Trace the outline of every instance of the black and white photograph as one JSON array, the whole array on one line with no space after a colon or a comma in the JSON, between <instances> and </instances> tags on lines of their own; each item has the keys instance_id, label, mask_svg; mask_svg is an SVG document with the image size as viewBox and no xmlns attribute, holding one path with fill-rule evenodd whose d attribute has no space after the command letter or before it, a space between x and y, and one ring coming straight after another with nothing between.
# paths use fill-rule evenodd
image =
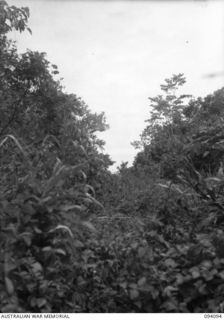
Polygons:
<instances>
[{"instance_id":1,"label":"black and white photograph","mask_svg":"<svg viewBox=\"0 0 224 320\"><path fill-rule=\"evenodd\" d=\"M224 311L224 1L217 0L0 0L0 312L5 319L19 313L21 318L47 318L76 319L71 314L146 314L205 314L200 319L222 318Z\"/></svg>"}]
</instances>

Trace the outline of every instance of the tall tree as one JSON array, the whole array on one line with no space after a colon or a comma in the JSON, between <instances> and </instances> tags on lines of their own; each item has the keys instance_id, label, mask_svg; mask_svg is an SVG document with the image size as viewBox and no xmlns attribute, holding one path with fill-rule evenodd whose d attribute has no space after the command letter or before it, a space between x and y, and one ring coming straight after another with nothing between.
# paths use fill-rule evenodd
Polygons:
<instances>
[{"instance_id":1,"label":"tall tree","mask_svg":"<svg viewBox=\"0 0 224 320\"><path fill-rule=\"evenodd\" d=\"M165 84L160 87L165 94L150 99L151 116L147 121L147 125L140 137L140 141L132 143L137 148L141 147L142 151L137 154L134 165L138 167L143 165L148 170L155 171L155 165L160 176L171 179L175 179L179 171L183 169L187 161L199 171L214 172L218 169L223 158L223 154L221 141L223 136L223 88L217 91L203 99L199 98L196 99L189 95L177 95L177 91L186 81L182 73L165 80Z\"/></svg>"}]
</instances>

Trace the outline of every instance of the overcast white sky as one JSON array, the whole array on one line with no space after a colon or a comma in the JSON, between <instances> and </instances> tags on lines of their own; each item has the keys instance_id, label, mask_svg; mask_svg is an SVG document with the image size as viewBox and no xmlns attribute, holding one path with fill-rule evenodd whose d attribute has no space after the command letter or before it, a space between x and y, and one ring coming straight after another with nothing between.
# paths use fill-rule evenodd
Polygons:
<instances>
[{"instance_id":1,"label":"overcast white sky","mask_svg":"<svg viewBox=\"0 0 224 320\"><path fill-rule=\"evenodd\" d=\"M27 33L13 35L18 42L19 50L24 52L26 48L46 52L50 62L58 65L65 89L69 93L74 93L81 97L93 111L105 111L110 130L100 135L106 142L106 151L116 163L115 168L122 161L127 161L131 164L136 151L129 143L138 138L145 125L144 121L149 117L149 96L154 96L160 93L160 84L174 73L184 73L187 79L184 92L198 96L204 96L224 86L224 39L224 1L218 1L128 1L88 1L44 0L8 0L8 3L18 6L29 6L31 15L29 25L33 33L32 37ZM221 74L214 77L205 76L216 72Z\"/></svg>"}]
</instances>

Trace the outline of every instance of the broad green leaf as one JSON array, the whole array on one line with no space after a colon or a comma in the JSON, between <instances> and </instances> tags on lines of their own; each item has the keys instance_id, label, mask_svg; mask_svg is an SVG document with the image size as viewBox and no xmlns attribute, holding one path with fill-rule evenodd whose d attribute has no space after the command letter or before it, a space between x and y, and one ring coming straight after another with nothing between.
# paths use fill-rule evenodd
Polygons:
<instances>
[{"instance_id":1,"label":"broad green leaf","mask_svg":"<svg viewBox=\"0 0 224 320\"><path fill-rule=\"evenodd\" d=\"M200 277L200 273L199 270L192 270L191 272L193 280L194 279L196 279Z\"/></svg>"},{"instance_id":2,"label":"broad green leaf","mask_svg":"<svg viewBox=\"0 0 224 320\"><path fill-rule=\"evenodd\" d=\"M32 264L32 268L34 273L38 273L43 271L43 267L42 266L39 262L36 262Z\"/></svg>"},{"instance_id":3,"label":"broad green leaf","mask_svg":"<svg viewBox=\"0 0 224 320\"><path fill-rule=\"evenodd\" d=\"M87 199L91 200L91 201L102 209L104 209L104 206L98 201L94 198L88 193L84 194L88 197Z\"/></svg>"},{"instance_id":4,"label":"broad green leaf","mask_svg":"<svg viewBox=\"0 0 224 320\"><path fill-rule=\"evenodd\" d=\"M63 249L59 248L55 249L54 248L54 252L60 254L64 256L68 255L67 254Z\"/></svg>"},{"instance_id":5,"label":"broad green leaf","mask_svg":"<svg viewBox=\"0 0 224 320\"><path fill-rule=\"evenodd\" d=\"M131 299L134 300L138 298L139 297L139 293L138 290L134 289L130 289L132 290L129 290L129 294Z\"/></svg>"},{"instance_id":6,"label":"broad green leaf","mask_svg":"<svg viewBox=\"0 0 224 320\"><path fill-rule=\"evenodd\" d=\"M175 268L177 265L175 261L173 259L169 258L165 260L164 263L167 267Z\"/></svg>"},{"instance_id":7,"label":"broad green leaf","mask_svg":"<svg viewBox=\"0 0 224 320\"><path fill-rule=\"evenodd\" d=\"M44 298L37 298L36 301L36 305L40 308L41 308L45 305L47 304L47 300Z\"/></svg>"},{"instance_id":8,"label":"broad green leaf","mask_svg":"<svg viewBox=\"0 0 224 320\"><path fill-rule=\"evenodd\" d=\"M146 254L147 249L143 247L139 247L138 250L138 257L141 258Z\"/></svg>"},{"instance_id":9,"label":"broad green leaf","mask_svg":"<svg viewBox=\"0 0 224 320\"><path fill-rule=\"evenodd\" d=\"M83 221L82 224L83 226L87 227L90 231L95 233L97 231L93 224L92 223L87 221Z\"/></svg>"},{"instance_id":10,"label":"broad green leaf","mask_svg":"<svg viewBox=\"0 0 224 320\"><path fill-rule=\"evenodd\" d=\"M7 277L5 277L5 284L6 290L9 295L12 295L13 294L15 289L14 288L13 282Z\"/></svg>"},{"instance_id":11,"label":"broad green leaf","mask_svg":"<svg viewBox=\"0 0 224 320\"><path fill-rule=\"evenodd\" d=\"M171 297L173 294L174 293L177 291L177 288L170 285L166 287L165 287L163 291L163 295L169 297Z\"/></svg>"},{"instance_id":12,"label":"broad green leaf","mask_svg":"<svg viewBox=\"0 0 224 320\"><path fill-rule=\"evenodd\" d=\"M83 211L83 207L79 205L63 205L65 206L61 206L60 209L66 212L73 210Z\"/></svg>"},{"instance_id":13,"label":"broad green leaf","mask_svg":"<svg viewBox=\"0 0 224 320\"><path fill-rule=\"evenodd\" d=\"M50 246L45 246L47 247L43 247L42 250L44 252L48 252L53 250L54 249Z\"/></svg>"},{"instance_id":14,"label":"broad green leaf","mask_svg":"<svg viewBox=\"0 0 224 320\"><path fill-rule=\"evenodd\" d=\"M144 285L144 283L145 285L147 280L146 277L143 277L139 279L138 282L138 286L140 286L140 287Z\"/></svg>"},{"instance_id":15,"label":"broad green leaf","mask_svg":"<svg viewBox=\"0 0 224 320\"><path fill-rule=\"evenodd\" d=\"M72 238L74 237L72 232L70 228L64 225L59 225L53 229L50 230L49 233L52 232L56 231L57 230L63 230L67 231Z\"/></svg>"},{"instance_id":16,"label":"broad green leaf","mask_svg":"<svg viewBox=\"0 0 224 320\"><path fill-rule=\"evenodd\" d=\"M83 248L84 246L83 242L80 241L76 239L75 241L74 239L73 245L77 248Z\"/></svg>"}]
</instances>

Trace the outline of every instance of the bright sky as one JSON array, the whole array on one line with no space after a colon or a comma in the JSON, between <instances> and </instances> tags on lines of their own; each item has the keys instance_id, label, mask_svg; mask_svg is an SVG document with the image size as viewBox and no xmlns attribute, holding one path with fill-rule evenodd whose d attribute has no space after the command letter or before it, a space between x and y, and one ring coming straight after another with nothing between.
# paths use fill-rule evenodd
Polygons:
<instances>
[{"instance_id":1,"label":"bright sky","mask_svg":"<svg viewBox=\"0 0 224 320\"><path fill-rule=\"evenodd\" d=\"M29 25L33 33L32 37L27 33L13 35L18 42L19 51L25 51L26 48L46 52L49 60L58 66L66 92L77 94L88 104L91 110L96 112L105 111L110 130L100 135L106 142L105 150L116 163L114 168L122 161L129 161L130 165L137 151L130 145L131 141L137 140L145 125L144 121L149 117L149 98L160 93L160 85L174 73L184 73L187 79L184 92L198 96L204 96L224 86L224 1L218 1L145 1L94 1L38 0L7 0L8 4L19 6L29 6L31 15ZM207 75L217 73L214 77Z\"/></svg>"}]
</instances>

